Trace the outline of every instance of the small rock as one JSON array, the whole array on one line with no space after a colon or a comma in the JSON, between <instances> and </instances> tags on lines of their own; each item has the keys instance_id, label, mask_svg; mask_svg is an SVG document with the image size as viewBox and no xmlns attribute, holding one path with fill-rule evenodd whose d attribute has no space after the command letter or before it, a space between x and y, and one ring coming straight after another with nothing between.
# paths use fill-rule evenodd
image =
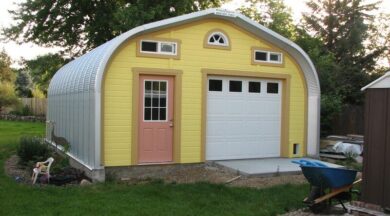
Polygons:
<instances>
[{"instance_id":1,"label":"small rock","mask_svg":"<svg viewBox=\"0 0 390 216\"><path fill-rule=\"evenodd\" d=\"M89 181L85 179L82 179L80 183L80 186L85 186L93 184Z\"/></svg>"},{"instance_id":2,"label":"small rock","mask_svg":"<svg viewBox=\"0 0 390 216\"><path fill-rule=\"evenodd\" d=\"M23 181L24 180L23 177L17 176L15 177L15 181L19 183Z\"/></svg>"}]
</instances>

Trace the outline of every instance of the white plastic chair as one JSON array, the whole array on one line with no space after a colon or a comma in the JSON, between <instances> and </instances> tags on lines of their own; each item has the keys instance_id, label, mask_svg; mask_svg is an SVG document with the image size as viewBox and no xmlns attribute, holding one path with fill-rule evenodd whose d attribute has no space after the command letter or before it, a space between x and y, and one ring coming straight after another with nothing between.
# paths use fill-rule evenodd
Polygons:
<instances>
[{"instance_id":1,"label":"white plastic chair","mask_svg":"<svg viewBox=\"0 0 390 216\"><path fill-rule=\"evenodd\" d=\"M36 166L33 170L32 179L32 183L35 184L37 179L39 175L47 175L48 183L50 179L50 168L53 162L54 162L54 158L51 157L46 160L47 161L42 162L38 162L37 161Z\"/></svg>"}]
</instances>

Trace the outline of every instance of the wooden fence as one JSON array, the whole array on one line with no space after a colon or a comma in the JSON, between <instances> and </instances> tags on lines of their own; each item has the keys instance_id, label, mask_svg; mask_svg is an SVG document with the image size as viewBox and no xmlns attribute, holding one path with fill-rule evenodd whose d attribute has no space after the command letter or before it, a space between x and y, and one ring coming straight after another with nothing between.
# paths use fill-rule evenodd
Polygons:
<instances>
[{"instance_id":1,"label":"wooden fence","mask_svg":"<svg viewBox=\"0 0 390 216\"><path fill-rule=\"evenodd\" d=\"M335 135L339 135L356 134L364 135L364 109L363 105L346 105L342 111L333 119L332 124L332 129L331 133Z\"/></svg>"},{"instance_id":2,"label":"wooden fence","mask_svg":"<svg viewBox=\"0 0 390 216\"><path fill-rule=\"evenodd\" d=\"M46 115L47 107L47 99L45 98L21 98L21 103L22 101L23 106L27 106L31 111L34 115L38 115L42 116Z\"/></svg>"}]
</instances>

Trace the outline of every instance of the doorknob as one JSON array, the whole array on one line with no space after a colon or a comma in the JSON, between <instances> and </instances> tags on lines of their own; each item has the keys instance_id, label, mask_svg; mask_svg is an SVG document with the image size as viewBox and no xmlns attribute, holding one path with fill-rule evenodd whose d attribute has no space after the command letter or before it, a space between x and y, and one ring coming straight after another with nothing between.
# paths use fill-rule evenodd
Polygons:
<instances>
[{"instance_id":1,"label":"doorknob","mask_svg":"<svg viewBox=\"0 0 390 216\"><path fill-rule=\"evenodd\" d=\"M169 127L173 127L174 125L173 119L172 118L169 122Z\"/></svg>"}]
</instances>

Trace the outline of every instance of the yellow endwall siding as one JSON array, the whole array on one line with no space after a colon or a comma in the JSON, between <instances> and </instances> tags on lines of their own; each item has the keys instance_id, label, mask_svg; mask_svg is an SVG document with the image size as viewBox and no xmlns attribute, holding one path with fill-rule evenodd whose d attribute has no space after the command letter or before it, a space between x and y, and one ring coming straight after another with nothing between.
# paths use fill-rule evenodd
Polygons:
<instances>
[{"instance_id":1,"label":"yellow endwall siding","mask_svg":"<svg viewBox=\"0 0 390 216\"><path fill-rule=\"evenodd\" d=\"M301 143L300 149L306 149L305 138L305 118L306 114L305 101L306 96L304 78L294 60L284 52L285 67L271 67L251 64L251 50L252 46L274 49L279 49L257 38L236 26L225 21L212 19L200 21L160 31L139 36L128 41L114 54L105 74L103 98L103 130L104 166L123 166L131 164L132 117L132 68L137 67L172 69L183 70L182 85L181 125L180 162L185 163L201 162L201 136L202 68L244 71L268 73L287 74L291 75L289 118L289 156L292 157L292 143ZM181 40L181 56L180 60L142 57L136 57L136 41L144 37L167 38ZM230 38L231 50L212 49L203 47L204 38L208 32L217 27L224 30ZM303 156L306 151L302 152L299 156Z\"/></svg>"}]
</instances>

